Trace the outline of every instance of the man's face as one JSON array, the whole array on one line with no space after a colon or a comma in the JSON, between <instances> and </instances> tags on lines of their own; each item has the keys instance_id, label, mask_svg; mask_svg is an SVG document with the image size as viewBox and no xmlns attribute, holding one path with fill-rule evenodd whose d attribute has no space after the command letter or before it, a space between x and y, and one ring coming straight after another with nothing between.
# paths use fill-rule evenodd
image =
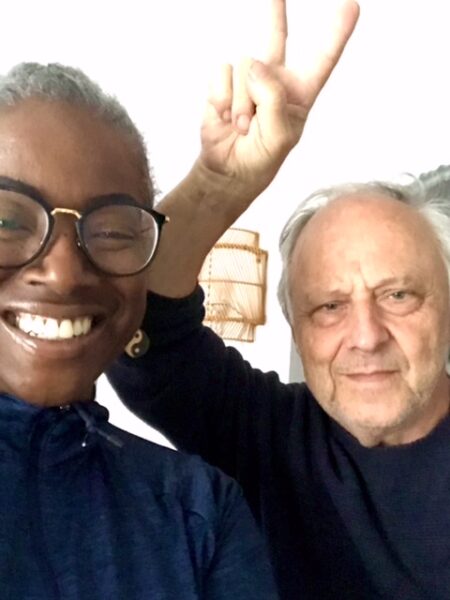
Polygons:
<instances>
[{"instance_id":1,"label":"man's face","mask_svg":"<svg viewBox=\"0 0 450 600\"><path fill-rule=\"evenodd\" d=\"M365 445L381 443L404 443L425 436L448 410L449 391L445 368L450 342L450 317L448 279L437 241L429 225L412 209L396 200L376 195L364 198L355 195L334 201L315 215L301 233L293 253L290 273L294 337L302 359L307 383L324 410Z\"/></svg>"},{"instance_id":2,"label":"man's face","mask_svg":"<svg viewBox=\"0 0 450 600\"><path fill-rule=\"evenodd\" d=\"M74 217L58 213L49 248L32 263L19 269L0 269L0 390L39 405L60 405L89 398L95 380L112 360L118 355L140 325L145 305L145 274L119 278L104 275L97 271L77 247ZM35 187L51 206L74 209L81 212L89 206L93 198L112 193L125 193L143 201L146 193L139 162L135 150L127 135L100 121L87 111L61 103L29 100L13 108L0 109L0 174ZM48 319L84 324L83 334L65 339L44 339L21 330L21 325L29 316L42 324Z\"/></svg>"}]
</instances>

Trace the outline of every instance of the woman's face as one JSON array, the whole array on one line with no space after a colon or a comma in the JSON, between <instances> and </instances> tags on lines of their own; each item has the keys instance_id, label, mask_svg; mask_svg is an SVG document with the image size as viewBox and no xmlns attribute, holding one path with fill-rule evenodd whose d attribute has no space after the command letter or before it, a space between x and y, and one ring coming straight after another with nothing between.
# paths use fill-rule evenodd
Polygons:
<instances>
[{"instance_id":1,"label":"woman's face","mask_svg":"<svg viewBox=\"0 0 450 600\"><path fill-rule=\"evenodd\" d=\"M73 215L59 214L47 250L30 264L18 269L0 269L0 393L8 393L39 406L57 406L88 399L96 379L121 352L141 323L146 297L145 272L128 277L110 277L96 270L77 246ZM11 178L33 187L53 206L84 211L96 197L114 193L125 193L144 203L147 194L141 166L135 148L126 134L99 120L87 110L62 103L34 99L25 101L15 107L0 110L0 176ZM46 322L54 326L56 320L59 327L57 339L46 339ZM43 336L36 337L36 330L43 327Z\"/></svg>"}]
</instances>

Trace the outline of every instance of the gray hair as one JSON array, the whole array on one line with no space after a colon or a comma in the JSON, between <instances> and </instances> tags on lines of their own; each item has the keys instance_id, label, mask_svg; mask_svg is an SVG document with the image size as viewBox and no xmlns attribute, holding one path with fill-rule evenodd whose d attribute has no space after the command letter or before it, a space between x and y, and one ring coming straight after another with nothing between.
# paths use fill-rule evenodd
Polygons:
<instances>
[{"instance_id":1,"label":"gray hair","mask_svg":"<svg viewBox=\"0 0 450 600\"><path fill-rule=\"evenodd\" d=\"M421 173L418 178L426 190L427 196L430 197L432 196L441 198L450 199L450 165L442 165L431 171Z\"/></svg>"},{"instance_id":2,"label":"gray hair","mask_svg":"<svg viewBox=\"0 0 450 600\"><path fill-rule=\"evenodd\" d=\"M45 64L31 63L21 63L12 68L6 75L0 76L0 106L15 106L26 99L35 98L40 98L51 101L59 101L91 110L95 116L128 134L136 148L138 159L141 163L142 174L149 194L150 203L153 203L155 191L147 156L146 146L142 135L133 122L125 109L115 97L104 92L97 83L93 81L79 69L55 63Z\"/></svg>"},{"instance_id":3,"label":"gray hair","mask_svg":"<svg viewBox=\"0 0 450 600\"><path fill-rule=\"evenodd\" d=\"M318 190L309 196L299 205L286 224L281 234L280 241L280 249L282 260L282 272L278 288L278 298L285 317L292 326L293 320L289 273L292 254L297 240L306 224L318 210L327 205L334 200L348 195L363 194L379 194L396 199L414 208L425 218L432 228L440 244L442 253L446 265L450 286L450 187L448 183L450 179L450 168L441 167L441 173L435 171L421 175L417 178L410 176L409 184L400 184L388 182L376 181L364 183L348 183ZM449 193L444 194L443 189ZM443 183L445 178L447 185Z\"/></svg>"}]
</instances>

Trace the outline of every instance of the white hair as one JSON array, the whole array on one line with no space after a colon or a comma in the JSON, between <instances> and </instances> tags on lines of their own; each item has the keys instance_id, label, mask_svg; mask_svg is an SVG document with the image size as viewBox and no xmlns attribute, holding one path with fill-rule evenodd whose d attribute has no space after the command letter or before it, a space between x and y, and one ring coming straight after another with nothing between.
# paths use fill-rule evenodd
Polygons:
<instances>
[{"instance_id":1,"label":"white hair","mask_svg":"<svg viewBox=\"0 0 450 600\"><path fill-rule=\"evenodd\" d=\"M305 199L298 207L287 222L281 234L280 241L280 249L282 260L282 272L278 288L278 298L285 317L292 326L293 319L289 273L292 254L297 240L306 224L317 211L336 199L355 194L368 195L379 194L396 199L416 209L426 220L432 228L440 244L443 258L447 268L448 278L450 287L450 185L444 186L443 179L450 181L450 168L441 167L440 169L415 178L411 177L411 182L407 184L401 184L379 181L375 181L363 183L348 183L318 190ZM444 195L444 188L448 195Z\"/></svg>"}]
</instances>

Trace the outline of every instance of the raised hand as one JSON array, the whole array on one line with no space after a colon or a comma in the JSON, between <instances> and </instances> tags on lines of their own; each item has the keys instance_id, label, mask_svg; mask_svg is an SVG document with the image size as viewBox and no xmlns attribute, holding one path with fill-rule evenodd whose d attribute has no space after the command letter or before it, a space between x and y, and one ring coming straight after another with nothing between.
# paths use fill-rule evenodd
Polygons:
<instances>
[{"instance_id":1,"label":"raised hand","mask_svg":"<svg viewBox=\"0 0 450 600\"><path fill-rule=\"evenodd\" d=\"M270 40L266 57L263 61L246 59L236 68L226 65L213 85L202 127L202 148L200 156L186 178L159 203L160 210L169 216L171 221L164 229L158 251L149 271L149 288L164 296L179 297L187 295L194 289L199 271L207 253L224 232L272 180L287 155L300 139L307 116L315 100L337 62L352 32L358 18L359 8L354 0L346 0L335 22L334 28L327 42L314 57L310 57L307 66L294 73L285 67L285 58L287 31L286 0L272 0L272 20Z\"/></svg>"},{"instance_id":2,"label":"raised hand","mask_svg":"<svg viewBox=\"0 0 450 600\"><path fill-rule=\"evenodd\" d=\"M224 65L212 87L202 127L202 149L200 161L206 169L231 179L235 187L241 184L252 199L270 183L289 152L300 139L309 111L336 64L356 24L359 13L358 4L353 0L346 0L336 18L332 32L325 45L308 62L308 67L295 72L285 66L287 32L286 0L272 0L271 34L267 54L264 60L245 59L238 67Z\"/></svg>"}]
</instances>

